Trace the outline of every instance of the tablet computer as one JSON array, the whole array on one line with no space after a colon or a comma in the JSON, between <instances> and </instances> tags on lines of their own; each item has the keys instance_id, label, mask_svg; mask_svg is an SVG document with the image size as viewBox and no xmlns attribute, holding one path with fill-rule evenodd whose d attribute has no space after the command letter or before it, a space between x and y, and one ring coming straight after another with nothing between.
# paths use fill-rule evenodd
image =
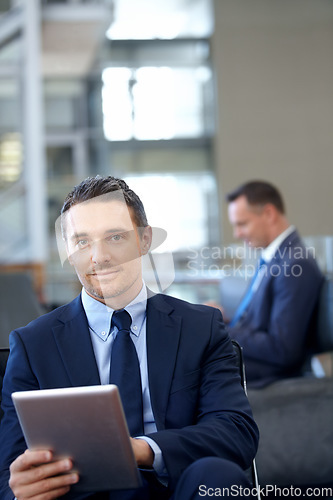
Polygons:
<instances>
[{"instance_id":1,"label":"tablet computer","mask_svg":"<svg viewBox=\"0 0 333 500\"><path fill-rule=\"evenodd\" d=\"M130 442L128 430L117 386L109 385L13 392L12 397L27 445L29 449L36 450L41 449L52 450L56 458L69 457L73 460L74 468L79 473L80 481L71 488L77 491L94 491L118 489L129 489L138 487L141 483L140 477Z\"/></svg>"}]
</instances>

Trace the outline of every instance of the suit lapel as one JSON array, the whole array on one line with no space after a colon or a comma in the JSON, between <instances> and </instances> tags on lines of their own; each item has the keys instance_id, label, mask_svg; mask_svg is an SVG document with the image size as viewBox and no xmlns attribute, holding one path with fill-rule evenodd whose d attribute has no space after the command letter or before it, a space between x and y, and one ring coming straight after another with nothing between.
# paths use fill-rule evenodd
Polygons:
<instances>
[{"instance_id":1,"label":"suit lapel","mask_svg":"<svg viewBox=\"0 0 333 500\"><path fill-rule=\"evenodd\" d=\"M149 385L151 402L157 428L159 430L164 428L166 410L178 349L181 326L181 317L173 314L173 308L166 303L161 295L157 295L147 300L147 358Z\"/></svg>"},{"instance_id":2,"label":"suit lapel","mask_svg":"<svg viewBox=\"0 0 333 500\"><path fill-rule=\"evenodd\" d=\"M294 230L279 246L276 251L270 263L278 263L281 261L287 261L292 259L295 249L295 245L303 249L303 244L296 230Z\"/></svg>"},{"instance_id":3,"label":"suit lapel","mask_svg":"<svg viewBox=\"0 0 333 500\"><path fill-rule=\"evenodd\" d=\"M266 264L267 268L255 292L261 297L267 297L267 288L273 279L283 272L282 268L276 266L281 266L281 262L282 263L291 259L293 254L295 245L302 246L302 243L298 234L296 230L295 230L283 241L277 249L271 260ZM249 307L255 307L257 313L261 315L262 313L258 307L258 301L251 301Z\"/></svg>"},{"instance_id":4,"label":"suit lapel","mask_svg":"<svg viewBox=\"0 0 333 500\"><path fill-rule=\"evenodd\" d=\"M53 334L69 378L73 386L100 385L100 379L91 341L87 319L79 296L72 302L68 306L64 311L63 315L59 318L60 322L59 326L53 328Z\"/></svg>"},{"instance_id":5,"label":"suit lapel","mask_svg":"<svg viewBox=\"0 0 333 500\"><path fill-rule=\"evenodd\" d=\"M160 294L147 299L147 357L150 397L157 428L162 430L164 427L166 410L178 349L181 327L181 317L175 314L172 307L165 301ZM59 320L59 325L53 328L53 334L66 371L72 386L99 385L100 379L89 332L88 323L83 309L80 296L67 306Z\"/></svg>"}]
</instances>

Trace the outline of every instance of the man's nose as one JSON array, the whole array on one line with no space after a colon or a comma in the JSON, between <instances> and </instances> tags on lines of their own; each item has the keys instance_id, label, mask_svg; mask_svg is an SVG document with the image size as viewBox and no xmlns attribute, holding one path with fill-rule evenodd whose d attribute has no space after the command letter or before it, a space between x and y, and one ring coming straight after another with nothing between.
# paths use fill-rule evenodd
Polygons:
<instances>
[{"instance_id":1,"label":"man's nose","mask_svg":"<svg viewBox=\"0 0 333 500\"><path fill-rule=\"evenodd\" d=\"M110 249L106 242L102 240L98 240L100 241L95 241L92 246L92 251L91 255L92 261L96 264L102 264L108 262L110 262L112 257L111 254Z\"/></svg>"}]
</instances>

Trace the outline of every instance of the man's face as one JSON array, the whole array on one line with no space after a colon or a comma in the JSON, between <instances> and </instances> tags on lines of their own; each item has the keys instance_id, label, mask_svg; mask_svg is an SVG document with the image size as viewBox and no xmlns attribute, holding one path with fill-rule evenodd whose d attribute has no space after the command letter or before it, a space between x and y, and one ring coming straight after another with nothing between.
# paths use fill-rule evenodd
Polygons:
<instances>
[{"instance_id":1,"label":"man's face","mask_svg":"<svg viewBox=\"0 0 333 500\"><path fill-rule=\"evenodd\" d=\"M248 204L245 196L241 196L234 201L229 203L228 210L229 219L232 226L235 238L244 240L245 243L252 247L260 248L259 247L265 248L270 243L269 232L269 227L270 221L265 206L252 206Z\"/></svg>"},{"instance_id":2,"label":"man's face","mask_svg":"<svg viewBox=\"0 0 333 500\"><path fill-rule=\"evenodd\" d=\"M86 202L80 203L70 208L65 217L64 224L66 239L66 244L69 261L74 267L81 283L89 295L115 309L125 307L139 292L142 286L141 256L148 252L151 241L151 227L146 227L140 237L137 227L132 221L127 204L118 200L108 200L97 198Z\"/></svg>"}]
</instances>

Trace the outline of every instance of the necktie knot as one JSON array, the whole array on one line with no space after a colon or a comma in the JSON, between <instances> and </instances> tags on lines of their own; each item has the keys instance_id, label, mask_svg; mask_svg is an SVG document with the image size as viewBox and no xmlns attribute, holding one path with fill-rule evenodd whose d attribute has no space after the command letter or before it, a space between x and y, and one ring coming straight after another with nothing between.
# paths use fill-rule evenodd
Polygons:
<instances>
[{"instance_id":1,"label":"necktie knot","mask_svg":"<svg viewBox=\"0 0 333 500\"><path fill-rule=\"evenodd\" d=\"M265 261L261 256L259 260L258 267L259 269L264 265L267 263Z\"/></svg>"},{"instance_id":2,"label":"necktie knot","mask_svg":"<svg viewBox=\"0 0 333 500\"><path fill-rule=\"evenodd\" d=\"M130 314L125 310L121 310L119 311L114 311L112 315L111 326L111 327L115 326L117 327L119 331L124 330L129 332L130 330L131 325L132 321Z\"/></svg>"}]
</instances>

